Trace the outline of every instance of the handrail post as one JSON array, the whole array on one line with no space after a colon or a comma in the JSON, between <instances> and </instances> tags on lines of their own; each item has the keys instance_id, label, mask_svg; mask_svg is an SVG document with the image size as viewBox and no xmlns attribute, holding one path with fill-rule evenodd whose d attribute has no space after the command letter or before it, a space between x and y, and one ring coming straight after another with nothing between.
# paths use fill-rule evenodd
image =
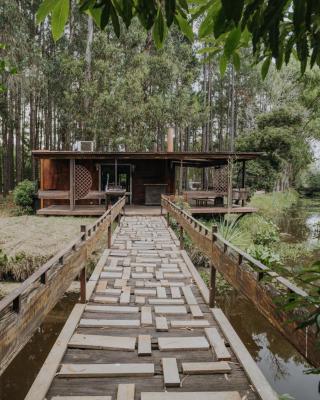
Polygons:
<instances>
[{"instance_id":1,"label":"handrail post","mask_svg":"<svg viewBox=\"0 0 320 400\"><path fill-rule=\"evenodd\" d=\"M217 227L216 225L212 225L212 243L216 241L216 238L215 234L217 233Z\"/></svg>"},{"instance_id":2,"label":"handrail post","mask_svg":"<svg viewBox=\"0 0 320 400\"><path fill-rule=\"evenodd\" d=\"M86 240L87 233L86 232L87 230L86 225L81 225L80 228L81 233L84 233L85 234L83 239L81 240Z\"/></svg>"},{"instance_id":3,"label":"handrail post","mask_svg":"<svg viewBox=\"0 0 320 400\"><path fill-rule=\"evenodd\" d=\"M81 270L80 275L80 301L83 305L86 301L86 269L85 267Z\"/></svg>"},{"instance_id":4,"label":"handrail post","mask_svg":"<svg viewBox=\"0 0 320 400\"><path fill-rule=\"evenodd\" d=\"M215 306L215 302L216 286L216 270L212 263L211 262L210 271L210 278L209 297L209 307L212 308Z\"/></svg>"},{"instance_id":5,"label":"handrail post","mask_svg":"<svg viewBox=\"0 0 320 400\"><path fill-rule=\"evenodd\" d=\"M184 249L183 234L183 227L181 224L179 227L179 235L180 245L180 249L182 250Z\"/></svg>"},{"instance_id":6,"label":"handrail post","mask_svg":"<svg viewBox=\"0 0 320 400\"><path fill-rule=\"evenodd\" d=\"M112 220L110 217L110 221L108 227L108 234L107 232L108 237L107 240L108 240L107 244L107 248L111 249L112 239Z\"/></svg>"}]
</instances>

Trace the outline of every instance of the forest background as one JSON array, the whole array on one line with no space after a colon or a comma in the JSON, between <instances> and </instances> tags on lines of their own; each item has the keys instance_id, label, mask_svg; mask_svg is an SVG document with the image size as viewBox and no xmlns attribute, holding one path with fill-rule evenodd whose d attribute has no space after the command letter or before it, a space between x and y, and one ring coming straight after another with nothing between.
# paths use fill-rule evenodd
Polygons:
<instances>
[{"instance_id":1,"label":"forest background","mask_svg":"<svg viewBox=\"0 0 320 400\"><path fill-rule=\"evenodd\" d=\"M196 41L193 45L173 26L162 49L156 49L151 34L134 21L128 30L122 25L119 40L110 25L103 31L95 27L92 18L79 13L76 1L71 0L71 17L65 29L65 35L57 42L53 42L50 25L46 21L37 26L36 15L41 0L2 0L0 7L0 30L1 56L14 74L4 69L1 74L1 83L6 88L0 95L0 191L5 195L24 179L36 180L38 176L37 166L31 156L31 149L70 150L75 140L95 140L97 150L116 151L147 151L155 149L163 152L166 148L166 134L168 126L175 127L175 151L225 151L237 149L243 151L265 151L268 157L250 164L248 171L248 182L253 188L283 190L290 186L319 184L315 172L305 173L313 159L312 144L319 138L320 94L320 73L317 67L301 76L299 62L292 56L288 67L278 72L272 63L265 81L261 77L261 65L254 65L250 49L238 49L241 65L227 64L225 73L221 75L221 64L212 53L206 53L207 42Z\"/></svg>"}]
</instances>

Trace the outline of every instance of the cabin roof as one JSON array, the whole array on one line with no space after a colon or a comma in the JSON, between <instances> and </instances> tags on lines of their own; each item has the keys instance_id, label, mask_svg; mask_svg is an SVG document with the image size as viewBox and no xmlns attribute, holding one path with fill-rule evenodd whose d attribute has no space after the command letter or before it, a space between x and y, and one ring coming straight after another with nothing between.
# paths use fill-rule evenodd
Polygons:
<instances>
[{"instance_id":1,"label":"cabin roof","mask_svg":"<svg viewBox=\"0 0 320 400\"><path fill-rule=\"evenodd\" d=\"M36 159L81 159L104 160L155 160L167 160L179 162L183 161L187 163L198 164L204 166L204 164L211 165L226 163L228 159L232 159L238 161L252 160L262 156L264 153L252 152L99 152L95 151L91 152L79 151L59 151L35 150L31 152Z\"/></svg>"}]
</instances>

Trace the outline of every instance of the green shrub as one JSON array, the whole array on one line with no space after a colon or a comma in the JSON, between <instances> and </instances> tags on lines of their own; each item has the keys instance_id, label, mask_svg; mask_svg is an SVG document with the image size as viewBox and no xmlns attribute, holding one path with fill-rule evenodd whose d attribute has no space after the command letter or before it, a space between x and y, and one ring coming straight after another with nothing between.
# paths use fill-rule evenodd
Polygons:
<instances>
[{"instance_id":1,"label":"green shrub","mask_svg":"<svg viewBox=\"0 0 320 400\"><path fill-rule=\"evenodd\" d=\"M254 258L270 268L277 271L278 272L283 269L283 266L280 257L281 256L271 249L262 245L251 245L248 249L248 253Z\"/></svg>"},{"instance_id":2,"label":"green shrub","mask_svg":"<svg viewBox=\"0 0 320 400\"><path fill-rule=\"evenodd\" d=\"M32 212L33 196L35 193L35 183L26 179L18 184L14 190L13 195L14 202L15 204L18 208L18 213L30 213Z\"/></svg>"}]
</instances>

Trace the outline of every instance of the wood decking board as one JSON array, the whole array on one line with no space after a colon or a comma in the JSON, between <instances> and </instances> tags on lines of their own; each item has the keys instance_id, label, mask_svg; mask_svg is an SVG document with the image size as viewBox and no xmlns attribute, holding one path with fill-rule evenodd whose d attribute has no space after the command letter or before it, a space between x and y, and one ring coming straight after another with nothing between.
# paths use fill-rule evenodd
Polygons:
<instances>
[{"instance_id":1,"label":"wood decking board","mask_svg":"<svg viewBox=\"0 0 320 400\"><path fill-rule=\"evenodd\" d=\"M249 400L258 400L258 395L253 390L239 361L230 349L231 365L224 361L215 362L215 351L205 334L205 329L219 328L205 301L208 291L184 250L179 250L179 243L172 230L167 228L165 220L161 217L122 217L120 227L113 236L113 244L100 266L95 285L87 294L88 305L82 305L82 315L78 316L78 324L74 326L66 345L65 355L58 358L53 369L56 376L49 374L49 380L45 385L33 388L33 396L27 400L59 399L94 400L203 400L238 400L243 397ZM104 266L107 274L121 274L120 277L108 277L108 283L100 272ZM103 303L112 296L118 300L115 304ZM42 397L36 394L42 389ZM227 372L230 379L223 377ZM148 292L134 292L142 289ZM136 273L136 266L141 272ZM103 302L96 303L97 298Z\"/></svg>"}]
</instances>

